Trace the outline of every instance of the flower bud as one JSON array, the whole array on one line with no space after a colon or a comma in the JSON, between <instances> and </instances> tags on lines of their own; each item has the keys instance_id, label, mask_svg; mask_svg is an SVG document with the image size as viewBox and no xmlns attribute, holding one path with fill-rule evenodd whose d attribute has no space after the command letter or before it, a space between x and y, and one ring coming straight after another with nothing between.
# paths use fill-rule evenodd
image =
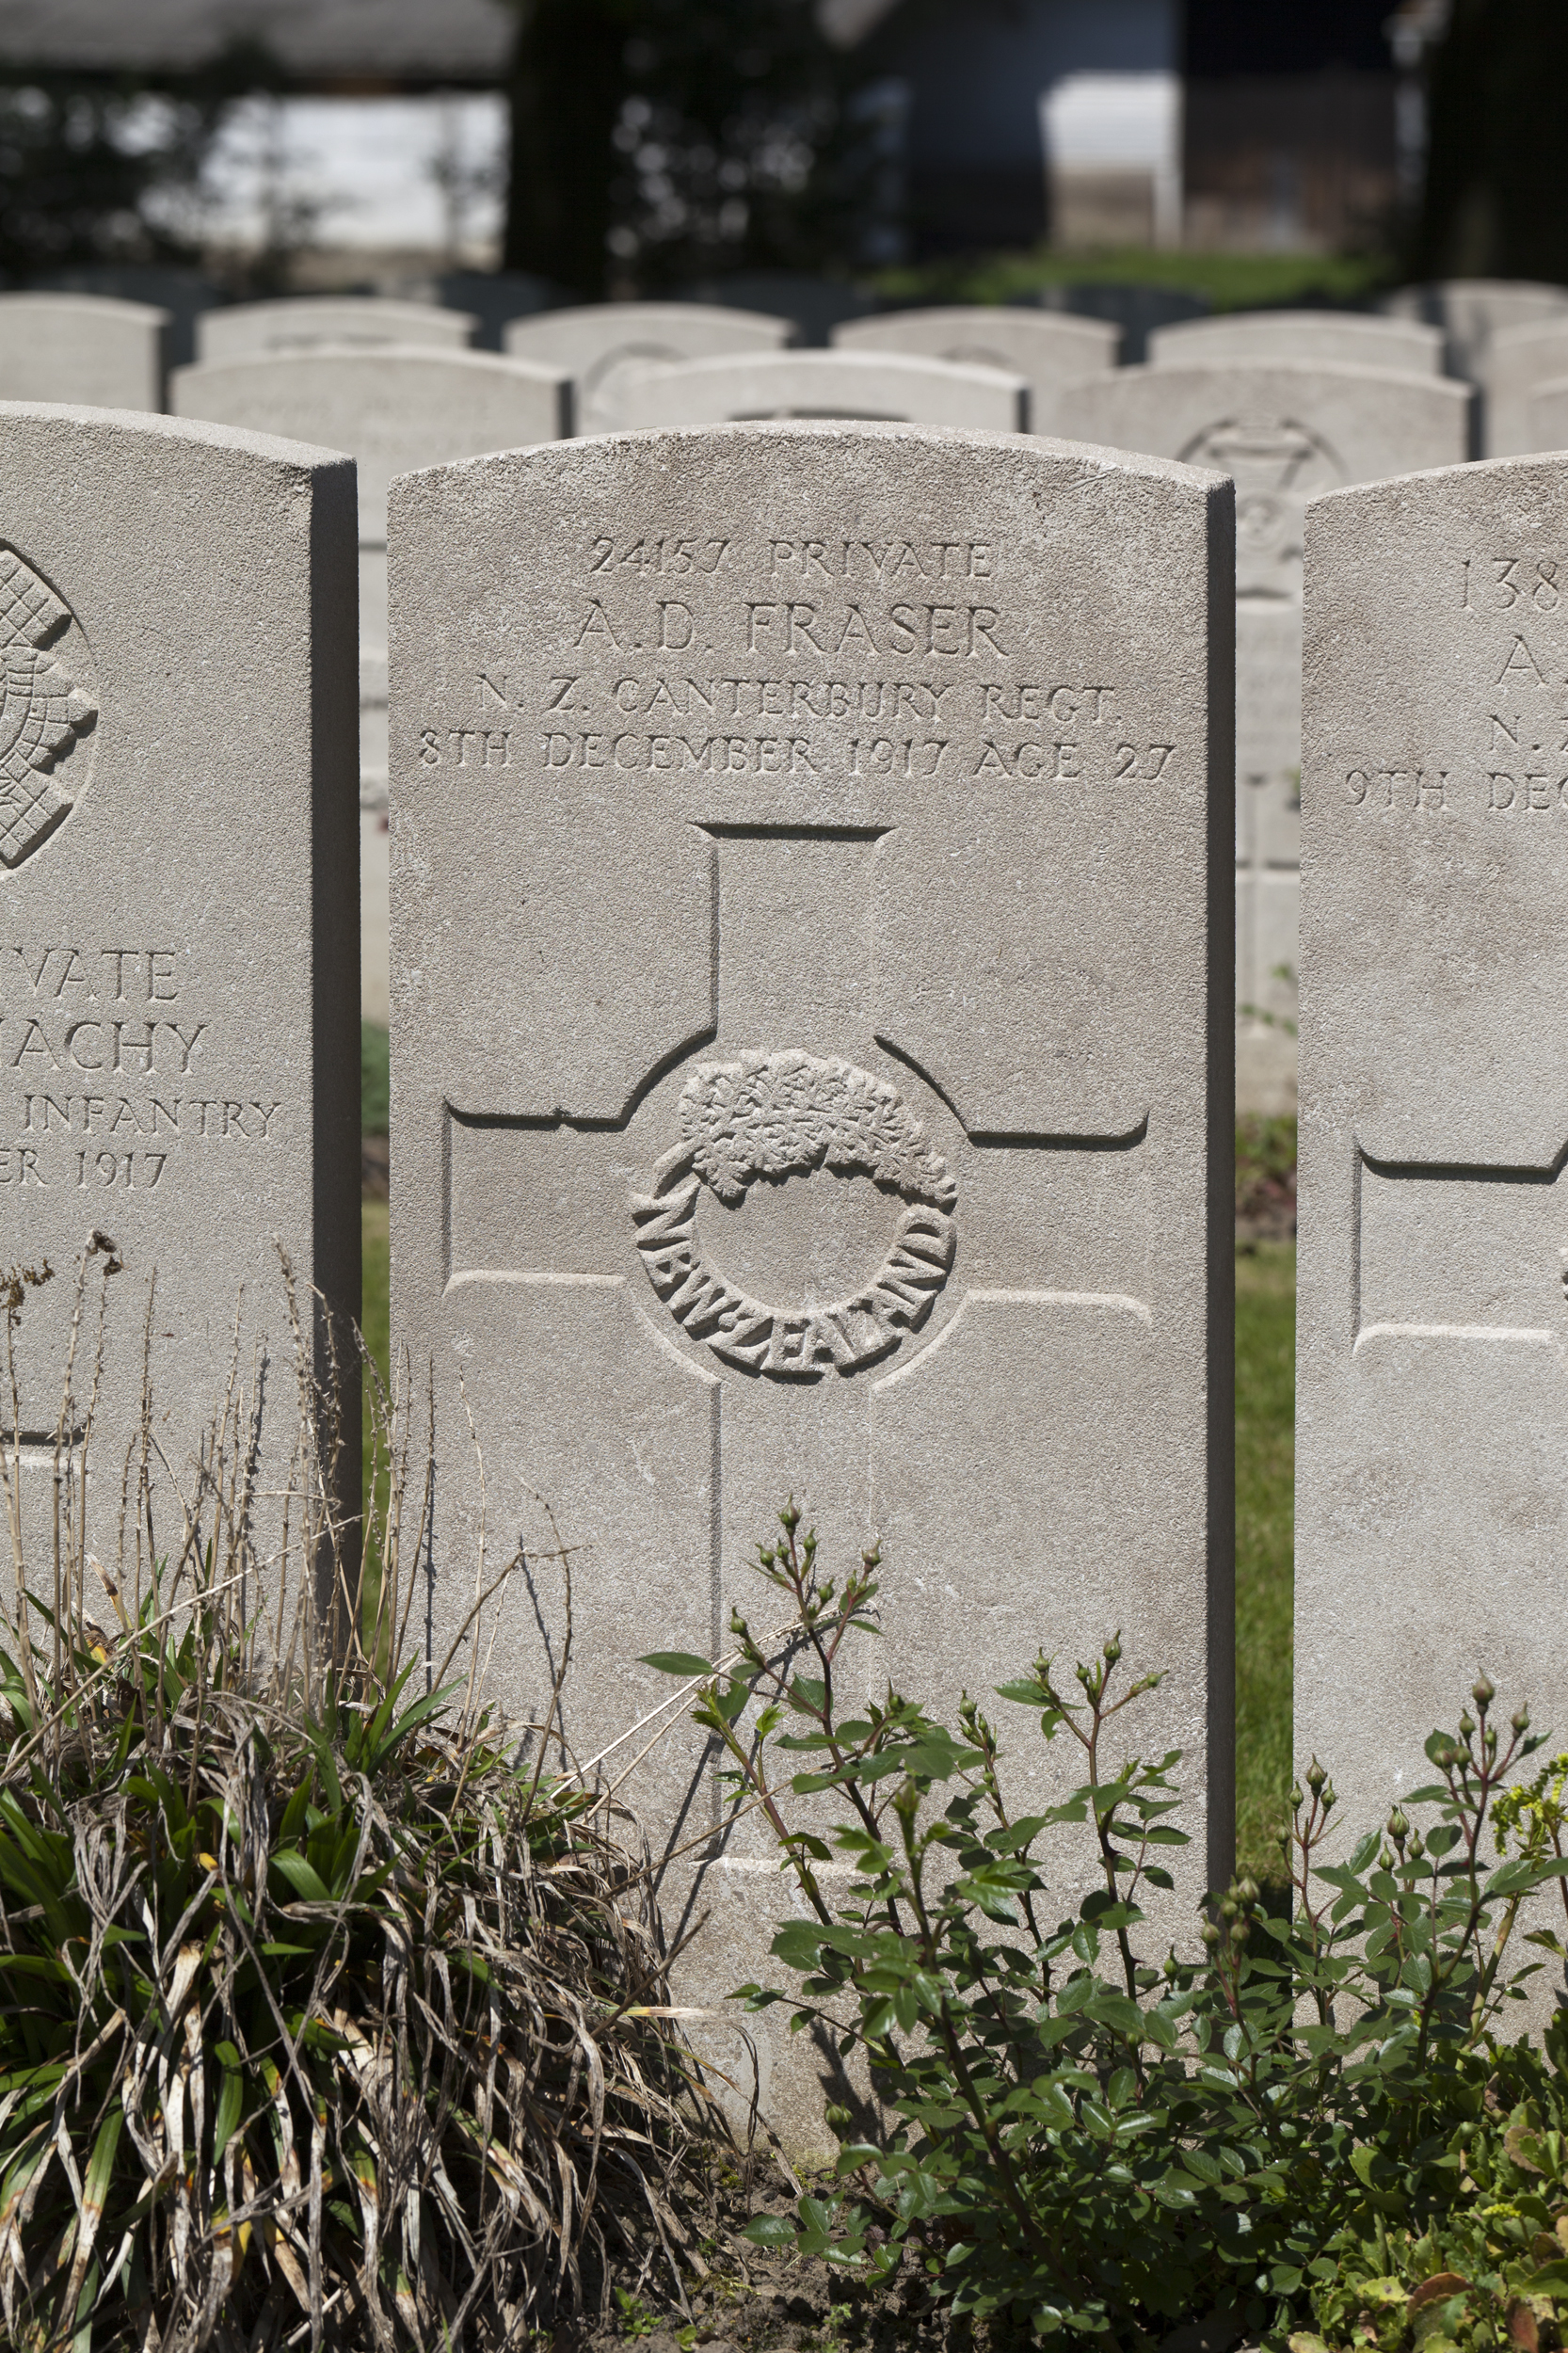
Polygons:
<instances>
[{"instance_id":1,"label":"flower bud","mask_svg":"<svg viewBox=\"0 0 1568 2353\"><path fill-rule=\"evenodd\" d=\"M1248 1875L1240 1883L1238 1892L1244 1904L1256 1904L1259 1899L1260 1891L1256 1882Z\"/></svg>"},{"instance_id":2,"label":"flower bud","mask_svg":"<svg viewBox=\"0 0 1568 2353\"><path fill-rule=\"evenodd\" d=\"M1496 1688L1483 1672L1478 1678L1471 1690L1480 1715L1484 1719L1496 1695Z\"/></svg>"},{"instance_id":3,"label":"flower bud","mask_svg":"<svg viewBox=\"0 0 1568 2353\"><path fill-rule=\"evenodd\" d=\"M1337 1802L1336 1793L1331 1783L1327 1783L1323 1790L1321 1801L1325 1816Z\"/></svg>"},{"instance_id":4,"label":"flower bud","mask_svg":"<svg viewBox=\"0 0 1568 2353\"><path fill-rule=\"evenodd\" d=\"M1108 1665L1112 1666L1117 1663L1122 1654L1119 1632L1107 1641L1103 1647L1103 1657Z\"/></svg>"},{"instance_id":5,"label":"flower bud","mask_svg":"<svg viewBox=\"0 0 1568 2353\"><path fill-rule=\"evenodd\" d=\"M1419 1828L1416 1828L1410 1841L1410 1852L1412 1859L1420 1859L1426 1851L1424 1837Z\"/></svg>"},{"instance_id":6,"label":"flower bud","mask_svg":"<svg viewBox=\"0 0 1568 2353\"><path fill-rule=\"evenodd\" d=\"M1458 1727L1461 1737L1467 1743L1472 1737L1477 1728L1467 1710L1462 1714Z\"/></svg>"},{"instance_id":7,"label":"flower bud","mask_svg":"<svg viewBox=\"0 0 1568 2353\"><path fill-rule=\"evenodd\" d=\"M1326 1770L1314 1756L1305 1776L1309 1787L1315 1795L1320 1792L1327 1779Z\"/></svg>"},{"instance_id":8,"label":"flower bud","mask_svg":"<svg viewBox=\"0 0 1568 2353\"><path fill-rule=\"evenodd\" d=\"M1528 1707L1522 1706L1514 1712L1511 1720L1512 1729L1518 1734L1524 1734L1529 1727L1530 1719Z\"/></svg>"},{"instance_id":9,"label":"flower bud","mask_svg":"<svg viewBox=\"0 0 1568 2353\"><path fill-rule=\"evenodd\" d=\"M1212 1948L1220 1943L1222 1931L1214 1922L1210 1921L1205 1923L1201 1932L1201 1938L1206 1946Z\"/></svg>"},{"instance_id":10,"label":"flower bud","mask_svg":"<svg viewBox=\"0 0 1568 2353\"><path fill-rule=\"evenodd\" d=\"M1409 1834L1409 1823L1401 1809L1396 1805L1390 1814L1385 1827L1388 1834L1397 1846L1403 1846Z\"/></svg>"},{"instance_id":11,"label":"flower bud","mask_svg":"<svg viewBox=\"0 0 1568 2353\"><path fill-rule=\"evenodd\" d=\"M1233 1895L1227 1894L1222 1902L1220 1908L1222 1916L1227 1920L1234 1920L1238 1914L1239 1907Z\"/></svg>"},{"instance_id":12,"label":"flower bud","mask_svg":"<svg viewBox=\"0 0 1568 2353\"><path fill-rule=\"evenodd\" d=\"M1379 1857L1379 1864L1381 1868L1385 1871L1393 1869L1395 1858L1391 1849L1385 1844L1381 1849Z\"/></svg>"},{"instance_id":13,"label":"flower bud","mask_svg":"<svg viewBox=\"0 0 1568 2353\"><path fill-rule=\"evenodd\" d=\"M1250 1925L1244 1918L1233 1924L1230 1930L1231 1943L1240 1947L1247 1942L1250 1934Z\"/></svg>"},{"instance_id":14,"label":"flower bud","mask_svg":"<svg viewBox=\"0 0 1568 2353\"><path fill-rule=\"evenodd\" d=\"M781 1511L779 1514L780 1523L791 1534L798 1525L801 1517L801 1513L792 1498Z\"/></svg>"},{"instance_id":15,"label":"flower bud","mask_svg":"<svg viewBox=\"0 0 1568 2353\"><path fill-rule=\"evenodd\" d=\"M1293 1783L1290 1794L1290 1801L1293 1813L1299 1813L1304 1801L1304 1795L1299 1780Z\"/></svg>"}]
</instances>

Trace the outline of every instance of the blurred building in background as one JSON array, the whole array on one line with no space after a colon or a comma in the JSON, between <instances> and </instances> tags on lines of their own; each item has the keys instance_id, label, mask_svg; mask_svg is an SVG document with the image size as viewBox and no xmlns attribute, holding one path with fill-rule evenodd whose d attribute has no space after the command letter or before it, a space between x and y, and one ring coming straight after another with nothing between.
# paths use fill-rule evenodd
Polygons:
<instances>
[{"instance_id":1,"label":"blurred building in background","mask_svg":"<svg viewBox=\"0 0 1568 2353\"><path fill-rule=\"evenodd\" d=\"M880 145L883 210L858 264L1052 243L1071 250L1120 245L1324 252L1384 239L1417 164L1419 95L1396 58L1405 19L1444 13L1438 0L1316 0L1308 7L1260 7L1256 0L799 0L796 13L825 35ZM389 289L433 268L493 267L500 258L509 125L507 88L520 12L504 0L0 0L0 76L185 78L251 72L249 92L230 107L201 176L201 247L295 255L294 284L362 282ZM587 20L625 21L602 0L581 0L563 18L566 58L588 59ZM641 152L636 124L658 109L635 95L620 101L620 147ZM689 0L680 33L704 17L704 0ZM649 184L671 178L661 151ZM667 39L676 17L649 7ZM711 5L717 39L729 19Z\"/></svg>"}]
</instances>

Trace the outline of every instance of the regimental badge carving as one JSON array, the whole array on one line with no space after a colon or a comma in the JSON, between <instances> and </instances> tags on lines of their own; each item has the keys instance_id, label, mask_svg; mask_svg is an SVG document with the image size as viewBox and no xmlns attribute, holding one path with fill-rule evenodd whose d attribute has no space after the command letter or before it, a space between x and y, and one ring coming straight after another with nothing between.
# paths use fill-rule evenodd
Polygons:
<instances>
[{"instance_id":1,"label":"regimental badge carving","mask_svg":"<svg viewBox=\"0 0 1568 2353\"><path fill-rule=\"evenodd\" d=\"M656 1162L650 1190L630 1201L637 1245L654 1290L687 1332L729 1363L778 1379L816 1379L830 1369L845 1375L889 1354L926 1320L954 1263L957 1183L892 1084L842 1061L792 1050L697 1066L680 1102L680 1142ZM750 1299L704 1265L695 1228L702 1186L732 1207L759 1176L779 1181L824 1168L843 1176L859 1175L904 1201L888 1255L872 1280L853 1296L822 1307L785 1310Z\"/></svg>"},{"instance_id":2,"label":"regimental badge carving","mask_svg":"<svg viewBox=\"0 0 1568 2353\"><path fill-rule=\"evenodd\" d=\"M1184 463L1231 473L1236 482L1237 591L1300 599L1306 501L1343 485L1346 473L1325 443L1298 421L1270 412L1240 412L1203 431L1180 453Z\"/></svg>"},{"instance_id":3,"label":"regimental badge carving","mask_svg":"<svg viewBox=\"0 0 1568 2353\"><path fill-rule=\"evenodd\" d=\"M0 541L0 648L4 661L4 701L0 711L0 863L13 869L44 840L72 807L72 796L60 771L80 737L91 729L97 706L47 649L72 619L68 608L13 549Z\"/></svg>"}]
</instances>

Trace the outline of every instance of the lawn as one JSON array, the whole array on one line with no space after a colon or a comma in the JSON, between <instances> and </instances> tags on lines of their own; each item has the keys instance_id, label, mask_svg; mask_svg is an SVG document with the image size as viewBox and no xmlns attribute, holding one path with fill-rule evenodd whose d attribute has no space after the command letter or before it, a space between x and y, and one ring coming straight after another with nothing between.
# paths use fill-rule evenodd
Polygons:
<instances>
[{"instance_id":1,"label":"lawn","mask_svg":"<svg viewBox=\"0 0 1568 2353\"><path fill-rule=\"evenodd\" d=\"M1238 1708L1237 1745L1237 1816L1239 1864L1259 1879L1278 1876L1278 1853L1268 1838L1269 1824L1281 1817L1290 1777L1295 1246L1289 1242L1260 1242L1239 1249L1237 1266L1237 1447L1236 1623ZM369 1347L384 1369L388 1359L388 1204L368 1199L362 1204L363 1326Z\"/></svg>"}]
</instances>

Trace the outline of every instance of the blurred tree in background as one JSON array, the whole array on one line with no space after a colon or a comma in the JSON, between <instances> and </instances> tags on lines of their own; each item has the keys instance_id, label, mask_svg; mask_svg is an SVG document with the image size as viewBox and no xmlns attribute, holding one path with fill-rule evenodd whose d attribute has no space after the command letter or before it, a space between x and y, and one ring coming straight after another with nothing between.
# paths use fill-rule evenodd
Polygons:
<instances>
[{"instance_id":1,"label":"blurred tree in background","mask_svg":"<svg viewBox=\"0 0 1568 2353\"><path fill-rule=\"evenodd\" d=\"M819 31L813 0L524 0L511 85L513 145L504 265L558 280L587 299L628 286L654 294L708 272L746 268L832 270L890 258L874 244L888 158L873 72L863 57L834 49Z\"/></svg>"},{"instance_id":2,"label":"blurred tree in background","mask_svg":"<svg viewBox=\"0 0 1568 2353\"><path fill-rule=\"evenodd\" d=\"M1558 149L1568 72L1568 8L1563 0L1454 0L1447 32L1432 56L1429 77L1429 144L1426 186L1411 257L1412 276L1422 279L1456 276L1513 277L1568 282L1568 202L1564 199Z\"/></svg>"},{"instance_id":3,"label":"blurred tree in background","mask_svg":"<svg viewBox=\"0 0 1568 2353\"><path fill-rule=\"evenodd\" d=\"M193 263L200 257L200 192L203 169L231 105L245 92L276 84L276 71L258 46L236 43L208 71L177 84L55 74L0 86L0 281L85 265Z\"/></svg>"}]
</instances>

